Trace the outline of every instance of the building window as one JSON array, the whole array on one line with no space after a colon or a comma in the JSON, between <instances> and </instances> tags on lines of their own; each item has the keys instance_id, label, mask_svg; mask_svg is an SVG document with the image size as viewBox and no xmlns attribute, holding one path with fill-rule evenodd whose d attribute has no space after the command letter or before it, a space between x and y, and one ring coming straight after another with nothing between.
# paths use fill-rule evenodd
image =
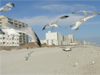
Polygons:
<instances>
[{"instance_id":1,"label":"building window","mask_svg":"<svg viewBox=\"0 0 100 75\"><path fill-rule=\"evenodd\" d=\"M5 37L2 38L5 39Z\"/></svg>"},{"instance_id":2,"label":"building window","mask_svg":"<svg viewBox=\"0 0 100 75\"><path fill-rule=\"evenodd\" d=\"M8 18L8 21L12 21L12 19Z\"/></svg>"},{"instance_id":3,"label":"building window","mask_svg":"<svg viewBox=\"0 0 100 75\"><path fill-rule=\"evenodd\" d=\"M5 44L5 42L2 43Z\"/></svg>"},{"instance_id":4,"label":"building window","mask_svg":"<svg viewBox=\"0 0 100 75\"><path fill-rule=\"evenodd\" d=\"M17 24L13 24L16 26L17 26Z\"/></svg>"},{"instance_id":5,"label":"building window","mask_svg":"<svg viewBox=\"0 0 100 75\"><path fill-rule=\"evenodd\" d=\"M8 22L11 24L13 24L13 22Z\"/></svg>"},{"instance_id":6,"label":"building window","mask_svg":"<svg viewBox=\"0 0 100 75\"><path fill-rule=\"evenodd\" d=\"M48 41L47 39L47 43L48 45Z\"/></svg>"},{"instance_id":7,"label":"building window","mask_svg":"<svg viewBox=\"0 0 100 75\"><path fill-rule=\"evenodd\" d=\"M14 22L17 22L15 19Z\"/></svg>"}]
</instances>

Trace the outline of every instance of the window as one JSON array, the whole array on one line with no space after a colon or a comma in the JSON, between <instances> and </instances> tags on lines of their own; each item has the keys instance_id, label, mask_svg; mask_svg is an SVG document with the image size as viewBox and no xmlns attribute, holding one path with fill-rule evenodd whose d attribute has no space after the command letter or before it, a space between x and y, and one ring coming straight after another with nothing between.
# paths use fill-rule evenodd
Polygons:
<instances>
[{"instance_id":1,"label":"window","mask_svg":"<svg viewBox=\"0 0 100 75\"><path fill-rule=\"evenodd\" d=\"M5 44L5 42L2 43Z\"/></svg>"},{"instance_id":2,"label":"window","mask_svg":"<svg viewBox=\"0 0 100 75\"><path fill-rule=\"evenodd\" d=\"M17 22L15 19L14 22Z\"/></svg>"},{"instance_id":3,"label":"window","mask_svg":"<svg viewBox=\"0 0 100 75\"><path fill-rule=\"evenodd\" d=\"M12 19L8 18L8 21L12 21Z\"/></svg>"},{"instance_id":4,"label":"window","mask_svg":"<svg viewBox=\"0 0 100 75\"><path fill-rule=\"evenodd\" d=\"M47 43L48 45L48 41L47 39Z\"/></svg>"},{"instance_id":5,"label":"window","mask_svg":"<svg viewBox=\"0 0 100 75\"><path fill-rule=\"evenodd\" d=\"M8 22L11 24L13 24L13 22Z\"/></svg>"},{"instance_id":6,"label":"window","mask_svg":"<svg viewBox=\"0 0 100 75\"><path fill-rule=\"evenodd\" d=\"M2 38L5 39L5 37Z\"/></svg>"}]
</instances>

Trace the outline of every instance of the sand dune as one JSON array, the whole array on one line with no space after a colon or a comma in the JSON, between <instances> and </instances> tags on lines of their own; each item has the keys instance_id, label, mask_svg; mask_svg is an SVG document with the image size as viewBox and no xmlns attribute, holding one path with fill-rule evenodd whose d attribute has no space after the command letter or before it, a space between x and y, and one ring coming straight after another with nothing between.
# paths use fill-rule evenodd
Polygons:
<instances>
[{"instance_id":1,"label":"sand dune","mask_svg":"<svg viewBox=\"0 0 100 75\"><path fill-rule=\"evenodd\" d=\"M59 74L81 74L79 75L88 74L97 74L99 75L100 73L100 47L93 46L87 45L83 45L81 46L77 46L72 48L72 51L67 52L63 51L63 48L57 47L41 48L27 49L29 50L25 49L21 50L3 51L5 50L0 51L1 59L1 75L5 75L5 74L9 75L13 74L12 75L16 74L20 75L19 74L27 75L32 74L30 75L37 74L41 74L39 75L44 74L54 74L52 75ZM25 55L29 53L29 52L33 51L35 51L31 54L33 55L26 61L25 59ZM76 66L73 65L77 62L79 64ZM92 62L93 61L96 63L92 64ZM93 51L95 52L92 52Z\"/></svg>"}]
</instances>

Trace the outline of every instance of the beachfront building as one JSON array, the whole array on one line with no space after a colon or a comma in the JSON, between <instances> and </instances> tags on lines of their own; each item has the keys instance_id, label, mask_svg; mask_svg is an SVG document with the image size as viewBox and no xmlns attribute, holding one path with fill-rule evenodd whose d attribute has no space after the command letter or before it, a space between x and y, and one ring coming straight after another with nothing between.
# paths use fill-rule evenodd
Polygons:
<instances>
[{"instance_id":1,"label":"beachfront building","mask_svg":"<svg viewBox=\"0 0 100 75\"><path fill-rule=\"evenodd\" d=\"M61 35L62 34L58 32L54 32L48 31L46 34L46 39L42 40L44 39L40 40L41 42L41 44L52 45L68 45L72 44L72 43L74 40L74 35L70 34L69 33L69 37ZM30 41L28 42L30 42L34 41L32 40Z\"/></svg>"},{"instance_id":2,"label":"beachfront building","mask_svg":"<svg viewBox=\"0 0 100 75\"><path fill-rule=\"evenodd\" d=\"M0 34L0 46L19 46L19 36L15 35L17 36L12 36L14 35L10 36L6 34Z\"/></svg>"},{"instance_id":3,"label":"beachfront building","mask_svg":"<svg viewBox=\"0 0 100 75\"><path fill-rule=\"evenodd\" d=\"M10 18L3 15L1 15L0 18L0 25L4 25L2 24L6 23L10 22L8 23L12 24L12 26L19 28L27 26L27 24L16 20ZM22 45L28 43L28 35L27 35L23 33L18 33L20 34L19 39L19 45ZM7 37L9 36L6 36L6 34L3 34L1 35L6 37L4 38L9 38L11 36ZM4 42L7 43L7 41ZM16 37L15 35L14 37ZM2 40L4 40L3 38ZM12 44L11 46L13 46ZM18 37L18 36L17 35L17 37ZM0 38L0 40L1 40L1 39ZM13 43L13 42L12 41L12 43ZM3 46L3 45L2 44L2 46ZM17 46L17 45L16 44L16 46Z\"/></svg>"},{"instance_id":4,"label":"beachfront building","mask_svg":"<svg viewBox=\"0 0 100 75\"><path fill-rule=\"evenodd\" d=\"M74 44L80 44L80 42L75 40L73 43Z\"/></svg>"},{"instance_id":5,"label":"beachfront building","mask_svg":"<svg viewBox=\"0 0 100 75\"><path fill-rule=\"evenodd\" d=\"M41 44L47 44L46 40L44 39L42 39L40 40Z\"/></svg>"},{"instance_id":6,"label":"beachfront building","mask_svg":"<svg viewBox=\"0 0 100 75\"><path fill-rule=\"evenodd\" d=\"M66 36L62 36L62 42L61 40L62 45L69 45L71 43L71 39Z\"/></svg>"},{"instance_id":7,"label":"beachfront building","mask_svg":"<svg viewBox=\"0 0 100 75\"><path fill-rule=\"evenodd\" d=\"M61 33L55 32L48 31L48 33L46 33L46 37L47 45L61 45L61 36L63 35L59 34Z\"/></svg>"},{"instance_id":8,"label":"beachfront building","mask_svg":"<svg viewBox=\"0 0 100 75\"><path fill-rule=\"evenodd\" d=\"M47 40L46 44L49 45L70 45L68 44L72 43L73 40L74 42L74 35L69 35L69 37L65 36L63 36L59 33L58 32L54 32L48 31L48 33L46 33L46 40Z\"/></svg>"},{"instance_id":9,"label":"beachfront building","mask_svg":"<svg viewBox=\"0 0 100 75\"><path fill-rule=\"evenodd\" d=\"M72 40L69 42L73 43L74 41L74 35L72 34L68 34L68 38L69 38Z\"/></svg>"},{"instance_id":10,"label":"beachfront building","mask_svg":"<svg viewBox=\"0 0 100 75\"><path fill-rule=\"evenodd\" d=\"M86 41L84 40L82 40L81 43L82 45L86 45Z\"/></svg>"}]
</instances>

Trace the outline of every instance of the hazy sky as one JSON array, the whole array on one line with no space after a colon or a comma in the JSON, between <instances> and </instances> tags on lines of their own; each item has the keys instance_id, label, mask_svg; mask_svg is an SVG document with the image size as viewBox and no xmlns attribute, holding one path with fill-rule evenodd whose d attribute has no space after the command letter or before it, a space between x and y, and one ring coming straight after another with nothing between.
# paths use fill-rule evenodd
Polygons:
<instances>
[{"instance_id":1,"label":"hazy sky","mask_svg":"<svg viewBox=\"0 0 100 75\"><path fill-rule=\"evenodd\" d=\"M75 39L80 40L81 38L81 40L85 39L87 41L100 43L100 15L98 15L94 17L89 19L89 21L87 21L81 25L80 24L79 30L75 31L76 30L66 29L68 30L64 29L79 19L85 16L84 15L83 13L72 14L72 12L81 10L97 12L100 12L100 1L92 0L74 1L76 0L67 1L69 0L2 0L0 4L0 7L5 5L5 4L9 2L13 2L15 5L15 7L10 11L4 11L1 13L0 14L16 20L18 20L22 22L27 23L30 27L34 28L33 29L36 33L40 39L45 39L45 33L49 31L50 29L51 31L51 28L45 29L47 30L42 31L42 29L47 23L52 21L52 22L54 21L61 16L65 15L69 15L69 17L67 19L63 20L59 20L58 25L62 27L62 28L53 29L55 30L52 32L58 32L65 36L67 36L69 34L74 34ZM88 14L89 16L89 13Z\"/></svg>"}]
</instances>

